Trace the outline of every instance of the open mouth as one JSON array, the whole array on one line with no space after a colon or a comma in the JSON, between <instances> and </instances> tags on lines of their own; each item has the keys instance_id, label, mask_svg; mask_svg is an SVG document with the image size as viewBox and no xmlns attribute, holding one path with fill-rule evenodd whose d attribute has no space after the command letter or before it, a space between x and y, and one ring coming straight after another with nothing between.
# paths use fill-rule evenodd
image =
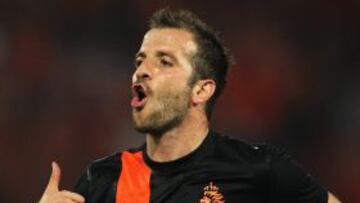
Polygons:
<instances>
[{"instance_id":1,"label":"open mouth","mask_svg":"<svg viewBox=\"0 0 360 203\"><path fill-rule=\"evenodd\" d=\"M147 94L145 86L141 84L133 84L132 89L133 97L131 101L131 106L139 109L144 107L146 103L147 99Z\"/></svg>"}]
</instances>

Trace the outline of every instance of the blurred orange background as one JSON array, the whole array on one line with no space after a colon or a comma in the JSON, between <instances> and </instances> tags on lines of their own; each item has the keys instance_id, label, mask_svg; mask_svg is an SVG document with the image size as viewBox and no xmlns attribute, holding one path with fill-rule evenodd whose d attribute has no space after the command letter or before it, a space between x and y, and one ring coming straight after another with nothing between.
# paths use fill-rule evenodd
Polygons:
<instances>
[{"instance_id":1,"label":"blurred orange background","mask_svg":"<svg viewBox=\"0 0 360 203\"><path fill-rule=\"evenodd\" d=\"M217 106L213 121L214 128L224 134L252 141L268 142L284 148L303 164L306 169L344 202L360 202L360 49L360 2L356 1L295 0L291 1L279 0L272 1L258 0L224 1L136 0L76 0L29 1L23 0L0 0L0 202L24 203L38 201L48 180L51 161L56 160L62 168L62 188L71 189L90 161L120 150L139 145L144 141L144 137L132 128L130 101L130 81L133 70L133 58L147 29L147 20L155 10L165 7L190 9L219 31L221 38L236 60L229 74L227 87Z\"/></svg>"}]
</instances>

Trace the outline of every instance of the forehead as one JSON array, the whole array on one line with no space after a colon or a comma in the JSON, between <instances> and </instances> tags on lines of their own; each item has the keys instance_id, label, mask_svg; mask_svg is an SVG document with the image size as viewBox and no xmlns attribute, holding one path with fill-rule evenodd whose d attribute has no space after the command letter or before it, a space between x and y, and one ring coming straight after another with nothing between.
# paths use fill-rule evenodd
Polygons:
<instances>
[{"instance_id":1,"label":"forehead","mask_svg":"<svg viewBox=\"0 0 360 203\"><path fill-rule=\"evenodd\" d=\"M157 51L162 50L160 51L182 52L188 54L196 52L197 47L192 34L190 32L183 29L173 28L156 28L148 31L145 35L141 46L140 51L145 52Z\"/></svg>"}]
</instances>

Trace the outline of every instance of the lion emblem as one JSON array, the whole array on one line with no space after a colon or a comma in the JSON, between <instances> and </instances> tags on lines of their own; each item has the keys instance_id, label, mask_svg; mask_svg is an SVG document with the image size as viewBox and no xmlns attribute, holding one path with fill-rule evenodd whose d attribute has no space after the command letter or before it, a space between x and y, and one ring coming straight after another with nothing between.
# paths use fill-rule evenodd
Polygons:
<instances>
[{"instance_id":1,"label":"lion emblem","mask_svg":"<svg viewBox=\"0 0 360 203\"><path fill-rule=\"evenodd\" d=\"M210 184L208 186L204 187L204 190L202 199L200 199L199 203L225 203L224 197L223 196L220 192L218 187L213 184L213 182L210 182Z\"/></svg>"}]
</instances>

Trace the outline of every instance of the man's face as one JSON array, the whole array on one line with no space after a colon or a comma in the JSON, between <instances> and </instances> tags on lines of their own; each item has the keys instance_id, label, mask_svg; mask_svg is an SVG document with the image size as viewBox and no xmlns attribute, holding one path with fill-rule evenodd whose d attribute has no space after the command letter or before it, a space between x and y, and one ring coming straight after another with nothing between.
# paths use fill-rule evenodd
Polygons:
<instances>
[{"instance_id":1,"label":"man's face","mask_svg":"<svg viewBox=\"0 0 360 203\"><path fill-rule=\"evenodd\" d=\"M139 51L135 58L136 69L132 79L133 84L132 88L133 92L133 97L131 103L133 110L133 118L136 129L143 133L160 134L176 126L182 122L187 114L190 105L191 89L189 82L193 69L189 60L191 56L195 53L197 48L191 33L181 29L171 28L163 28L161 29L152 29L146 33Z\"/></svg>"}]
</instances>

